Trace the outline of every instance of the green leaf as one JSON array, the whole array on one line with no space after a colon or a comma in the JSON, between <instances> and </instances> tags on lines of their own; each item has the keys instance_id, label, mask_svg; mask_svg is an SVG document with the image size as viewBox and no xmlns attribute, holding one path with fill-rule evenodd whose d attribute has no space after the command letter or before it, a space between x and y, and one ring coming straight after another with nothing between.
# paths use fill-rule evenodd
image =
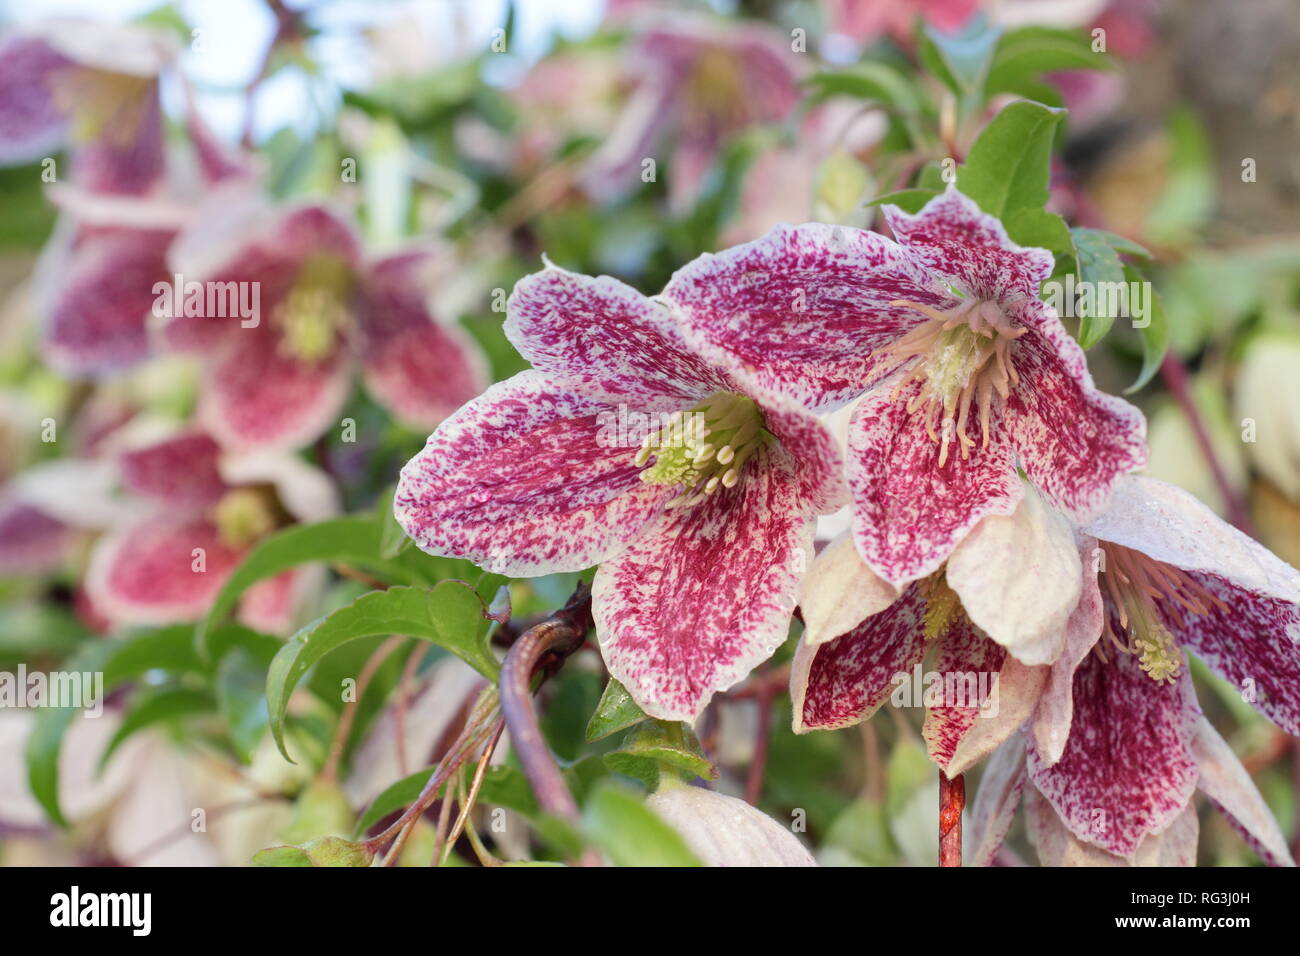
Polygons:
<instances>
[{"instance_id":1,"label":"green leaf","mask_svg":"<svg viewBox=\"0 0 1300 956\"><path fill-rule=\"evenodd\" d=\"M587 725L586 738L588 742L598 741L647 719L647 715L636 703L621 683L610 677L598 704Z\"/></svg>"},{"instance_id":2,"label":"green leaf","mask_svg":"<svg viewBox=\"0 0 1300 956\"><path fill-rule=\"evenodd\" d=\"M1014 214L1026 209L1039 210L1047 203L1052 148L1055 132L1066 112L1029 101L1016 101L1007 106L993 118L978 137L957 176L957 188L974 201L986 212L1006 222Z\"/></svg>"},{"instance_id":3,"label":"green leaf","mask_svg":"<svg viewBox=\"0 0 1300 956\"><path fill-rule=\"evenodd\" d=\"M1087 283L1093 294L1089 297L1093 305L1080 312L1079 345L1086 350L1101 341L1110 330L1118 316L1105 307L1100 291L1106 287L1101 284L1119 284L1125 281L1124 266L1114 248L1110 245L1105 236L1087 228L1075 228L1072 233L1076 250L1077 272L1080 282Z\"/></svg>"},{"instance_id":4,"label":"green leaf","mask_svg":"<svg viewBox=\"0 0 1300 956\"><path fill-rule=\"evenodd\" d=\"M287 759L282 733L289 697L305 673L325 655L343 645L362 638L395 634L426 639L455 654L495 683L500 668L487 643L483 601L472 588L460 581L443 581L431 589L403 586L372 592L300 629L283 647L269 666L266 689L272 732L278 747Z\"/></svg>"},{"instance_id":5,"label":"green leaf","mask_svg":"<svg viewBox=\"0 0 1300 956\"><path fill-rule=\"evenodd\" d=\"M660 774L666 770L676 772L688 780L698 777L717 779L717 770L703 753L694 731L686 723L674 721L648 720L631 729L621 747L604 755L604 762L612 771L637 778L652 786L657 785Z\"/></svg>"},{"instance_id":6,"label":"green leaf","mask_svg":"<svg viewBox=\"0 0 1300 956\"><path fill-rule=\"evenodd\" d=\"M212 656L207 634L233 607L244 591L252 585L296 566L317 561L338 561L361 566L408 584L420 583L422 576L408 564L380 558L381 528L372 516L358 515L312 524L289 527L263 540L252 550L219 591L207 616L197 627L195 637L200 652L206 658Z\"/></svg>"},{"instance_id":7,"label":"green leaf","mask_svg":"<svg viewBox=\"0 0 1300 956\"><path fill-rule=\"evenodd\" d=\"M1004 222L1009 238L1023 246L1036 246L1049 250L1059 259L1073 256L1075 252L1070 229L1062 217L1043 208L1033 209L1025 208L1009 215Z\"/></svg>"},{"instance_id":8,"label":"green leaf","mask_svg":"<svg viewBox=\"0 0 1300 956\"><path fill-rule=\"evenodd\" d=\"M237 648L224 656L217 671L216 684L219 708L226 723L235 754L245 764L250 763L269 721L264 692L267 666L247 650Z\"/></svg>"},{"instance_id":9,"label":"green leaf","mask_svg":"<svg viewBox=\"0 0 1300 956\"><path fill-rule=\"evenodd\" d=\"M380 525L379 556L384 559L394 559L414 543L396 519L392 504L396 486L392 486L381 496L377 505L377 519Z\"/></svg>"},{"instance_id":10,"label":"green leaf","mask_svg":"<svg viewBox=\"0 0 1300 956\"><path fill-rule=\"evenodd\" d=\"M893 192L877 198L867 203L866 206L873 206L889 204L896 205L905 212L912 214L919 212L921 208L938 194L935 190L913 188Z\"/></svg>"},{"instance_id":11,"label":"green leaf","mask_svg":"<svg viewBox=\"0 0 1300 956\"><path fill-rule=\"evenodd\" d=\"M1142 345L1143 363L1136 381L1125 390L1125 394L1131 394L1141 389L1152 379L1159 369L1170 345L1170 327L1159 295L1153 287L1150 302L1150 314L1146 326L1137 328ZM1145 281L1143 276L1131 266L1125 266L1125 279L1130 282L1138 282Z\"/></svg>"},{"instance_id":12,"label":"green leaf","mask_svg":"<svg viewBox=\"0 0 1300 956\"><path fill-rule=\"evenodd\" d=\"M1093 51L1090 37L1076 31L1037 26L1031 26L1009 32L999 40L985 84L985 96L1001 92L1019 92L1027 82L1033 81L1043 73L1068 70L1113 70L1113 62L1107 54Z\"/></svg>"},{"instance_id":13,"label":"green leaf","mask_svg":"<svg viewBox=\"0 0 1300 956\"><path fill-rule=\"evenodd\" d=\"M362 843L354 843L337 836L326 836L303 843L301 846L277 846L258 851L252 858L252 865L262 867L368 867L374 859L374 853Z\"/></svg>"},{"instance_id":14,"label":"green leaf","mask_svg":"<svg viewBox=\"0 0 1300 956\"><path fill-rule=\"evenodd\" d=\"M1167 127L1170 144L1170 164L1165 188L1148 217L1145 234L1158 244L1178 245L1190 242L1208 221L1213 211L1215 192L1213 155L1205 128L1196 114L1188 107L1179 107L1170 114Z\"/></svg>"},{"instance_id":15,"label":"green leaf","mask_svg":"<svg viewBox=\"0 0 1300 956\"><path fill-rule=\"evenodd\" d=\"M876 103L895 110L904 116L910 117L920 112L922 102L920 92L909 78L889 65L881 62L866 61L842 70L818 72L804 81L813 91L813 101L821 101L837 95L845 95Z\"/></svg>"},{"instance_id":16,"label":"green leaf","mask_svg":"<svg viewBox=\"0 0 1300 956\"><path fill-rule=\"evenodd\" d=\"M387 787L373 799L362 815L355 828L356 835L362 835L382 819L395 812L412 804L417 798L436 770L436 767L427 767L400 779Z\"/></svg>"},{"instance_id":17,"label":"green leaf","mask_svg":"<svg viewBox=\"0 0 1300 956\"><path fill-rule=\"evenodd\" d=\"M119 747L136 732L156 724L214 710L214 704L211 695L207 692L189 688L172 687L145 694L137 695L100 758L99 767L101 771Z\"/></svg>"},{"instance_id":18,"label":"green leaf","mask_svg":"<svg viewBox=\"0 0 1300 956\"><path fill-rule=\"evenodd\" d=\"M645 806L641 799L624 788L605 782L595 788L583 811L582 828L587 837L618 866L660 866L689 867L701 865L677 832Z\"/></svg>"}]
</instances>

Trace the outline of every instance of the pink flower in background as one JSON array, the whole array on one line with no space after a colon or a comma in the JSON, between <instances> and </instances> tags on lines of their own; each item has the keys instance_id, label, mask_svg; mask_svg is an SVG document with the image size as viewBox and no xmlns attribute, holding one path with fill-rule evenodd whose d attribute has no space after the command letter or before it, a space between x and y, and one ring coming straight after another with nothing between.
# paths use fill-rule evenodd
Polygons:
<instances>
[{"instance_id":1,"label":"pink flower in background","mask_svg":"<svg viewBox=\"0 0 1300 956\"><path fill-rule=\"evenodd\" d=\"M311 441L335 421L351 389L353 356L359 359L366 384L375 398L402 420L427 428L437 423L480 390L485 380L484 363L465 332L435 320L426 302L427 275L439 256L431 249L415 248L367 261L351 221L328 207L313 202L274 210L255 200L232 206L222 218L205 217L179 237L170 251L171 272L202 288L203 306L170 310L162 332L169 347L203 352L206 362L199 412L200 421L223 446L234 448L292 448ZM211 290L234 290L237 299L222 298L214 311L207 309Z\"/></svg>"},{"instance_id":2,"label":"pink flower in background","mask_svg":"<svg viewBox=\"0 0 1300 956\"><path fill-rule=\"evenodd\" d=\"M667 178L670 206L679 213L691 207L706 175L728 140L757 125L784 121L799 101L796 65L788 37L776 29L757 23L728 24L689 16L676 24L653 27L637 37L630 51L629 73L637 83L614 130L590 161L585 177L588 190L600 199L614 199L641 187L645 160L655 160L657 176Z\"/></svg>"},{"instance_id":3,"label":"pink flower in background","mask_svg":"<svg viewBox=\"0 0 1300 956\"><path fill-rule=\"evenodd\" d=\"M164 125L159 93L159 74L176 60L177 44L169 35L144 26L52 20L12 28L0 42L0 164L11 165L44 159L66 145L71 148L72 179L95 191L139 195L152 191L162 180L164 168Z\"/></svg>"},{"instance_id":4,"label":"pink flower in background","mask_svg":"<svg viewBox=\"0 0 1300 956\"><path fill-rule=\"evenodd\" d=\"M552 267L519 282L508 304L507 335L534 368L492 387L442 425L403 470L393 505L398 520L419 546L430 553L465 557L492 571L527 577L600 565L593 587L593 612L606 665L646 711L663 719L694 720L715 692L734 685L784 642L818 515L842 504L841 461L829 432L782 389L758 385L740 370L706 361L678 337L676 314L715 306L690 294L649 299L610 277L590 278Z\"/></svg>"},{"instance_id":5,"label":"pink flower in background","mask_svg":"<svg viewBox=\"0 0 1300 956\"><path fill-rule=\"evenodd\" d=\"M945 32L957 32L980 8L980 0L827 0L831 27L834 32L851 38L861 44L868 44L886 35L901 42L909 42L915 30L918 18Z\"/></svg>"},{"instance_id":6,"label":"pink flower in background","mask_svg":"<svg viewBox=\"0 0 1300 956\"><path fill-rule=\"evenodd\" d=\"M269 455L234 458L225 455L206 433L190 430L122 453L117 461L121 484L137 505L129 517L119 521L95 544L85 582L93 608L115 625L159 624L196 619L207 610L219 589L253 544L286 524L324 520L337 512L336 494L327 476L293 457ZM289 627L307 572L293 570L253 586L243 597L240 616L252 627L281 632Z\"/></svg>"},{"instance_id":7,"label":"pink flower in background","mask_svg":"<svg viewBox=\"0 0 1300 956\"><path fill-rule=\"evenodd\" d=\"M761 384L798 383L800 397L811 407L829 409L867 392L854 410L848 433L848 476L853 498L853 534L867 566L896 589L934 573L984 516L1012 514L1023 494L1019 468L1050 502L1078 519L1088 517L1104 503L1115 480L1145 463L1144 419L1130 404L1095 390L1081 349L1036 292L1054 264L1047 250L1015 246L997 220L951 188L913 216L889 206L884 212L898 242L861 230L817 224L778 228L758 241L698 260L676 274L665 295L686 292L712 304L684 316L684 331L703 348L742 363Z\"/></svg>"}]
</instances>

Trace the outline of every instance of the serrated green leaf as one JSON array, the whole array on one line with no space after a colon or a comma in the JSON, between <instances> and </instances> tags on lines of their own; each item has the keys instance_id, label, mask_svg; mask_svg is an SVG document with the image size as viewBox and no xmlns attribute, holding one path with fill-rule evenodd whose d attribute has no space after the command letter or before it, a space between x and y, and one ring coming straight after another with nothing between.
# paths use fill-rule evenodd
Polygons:
<instances>
[{"instance_id":1,"label":"serrated green leaf","mask_svg":"<svg viewBox=\"0 0 1300 956\"><path fill-rule=\"evenodd\" d=\"M687 847L681 836L647 807L639 797L625 789L605 781L596 787L583 810L582 828L587 837L618 866L657 866L690 867L702 865Z\"/></svg>"},{"instance_id":2,"label":"serrated green leaf","mask_svg":"<svg viewBox=\"0 0 1300 956\"><path fill-rule=\"evenodd\" d=\"M592 742L598 741L647 719L647 715L636 703L623 685L613 678L609 678L600 700L587 725L586 740Z\"/></svg>"},{"instance_id":3,"label":"serrated green leaf","mask_svg":"<svg viewBox=\"0 0 1300 956\"><path fill-rule=\"evenodd\" d=\"M366 637L395 634L429 640L455 654L495 683L500 668L487 643L483 600L472 588L460 581L442 581L433 588L399 587L369 593L300 629L278 653L268 669L266 690L272 733L281 752L289 760L283 744L283 723L290 695L308 669L328 653L345 644Z\"/></svg>"},{"instance_id":4,"label":"serrated green leaf","mask_svg":"<svg viewBox=\"0 0 1300 956\"><path fill-rule=\"evenodd\" d=\"M1076 250L1077 275L1081 283L1086 283L1093 290L1092 305L1080 316L1079 343L1082 348L1088 349L1100 342L1111 329L1117 317L1102 305L1099 290L1106 287L1101 284L1124 283L1126 270L1117 253L1104 236L1084 227L1071 230Z\"/></svg>"}]
</instances>

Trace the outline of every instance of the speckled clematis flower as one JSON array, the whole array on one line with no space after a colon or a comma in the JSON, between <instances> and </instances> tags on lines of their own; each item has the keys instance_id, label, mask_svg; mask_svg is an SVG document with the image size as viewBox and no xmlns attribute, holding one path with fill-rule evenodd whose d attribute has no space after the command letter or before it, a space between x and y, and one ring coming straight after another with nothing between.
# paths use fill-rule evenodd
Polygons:
<instances>
[{"instance_id":1,"label":"speckled clematis flower","mask_svg":"<svg viewBox=\"0 0 1300 956\"><path fill-rule=\"evenodd\" d=\"M1289 734L1300 734L1300 574L1252 539L1234 529L1186 492L1154 479L1131 475L1117 485L1110 507L1084 528L1093 568L1065 642L1034 715L1026 765L1030 780L1076 838L1130 859L1145 838L1170 826L1185 808L1198 779L1200 718L1185 656L1189 650L1242 693L1243 698Z\"/></svg>"},{"instance_id":2,"label":"speckled clematis flower","mask_svg":"<svg viewBox=\"0 0 1300 956\"><path fill-rule=\"evenodd\" d=\"M137 505L129 519L118 521L94 546L86 576L86 590L94 609L115 626L150 625L192 620L203 614L230 573L259 539L294 521L319 521L331 516L338 508L335 491L325 475L294 457L275 455L229 457L205 432L189 430L121 452L116 463L122 488ZM308 579L308 572L295 569L254 585L243 597L239 615L249 625L272 633L287 630Z\"/></svg>"},{"instance_id":3,"label":"speckled clematis flower","mask_svg":"<svg viewBox=\"0 0 1300 956\"><path fill-rule=\"evenodd\" d=\"M798 380L806 404L827 410L861 395L848 428L848 466L855 543L869 568L896 589L934 573L984 516L1012 514L1024 493L1018 469L1056 506L1082 521L1101 508L1116 478L1145 463L1144 419L1130 404L1095 390L1082 351L1051 308L1036 296L1054 266L1049 251L1013 245L1001 224L952 187L912 216L890 206L884 212L898 242L873 233L819 224L777 228L762 239L697 261L676 274L665 295L688 295L703 304L684 318L685 333L701 347L741 362L761 384Z\"/></svg>"},{"instance_id":4,"label":"speckled clematis flower","mask_svg":"<svg viewBox=\"0 0 1300 956\"><path fill-rule=\"evenodd\" d=\"M159 74L175 59L178 49L173 37L149 27L53 19L14 27L0 41L0 164L11 165L45 159L67 144L71 148L72 179L96 191L139 195L151 191L162 181L164 166L164 125L159 92Z\"/></svg>"},{"instance_id":5,"label":"speckled clematis flower","mask_svg":"<svg viewBox=\"0 0 1300 956\"><path fill-rule=\"evenodd\" d=\"M552 267L519 282L508 304L507 335L534 368L492 387L443 424L401 474L394 504L397 519L421 548L435 554L465 557L491 571L526 577L599 565L593 588L593 612L607 666L646 711L663 719L693 720L715 692L734 685L785 641L799 579L811 552L816 517L842 505L841 459L827 430L783 389L758 385L741 371L706 361L679 338L677 316L703 304L688 297L649 299L610 277L590 278Z\"/></svg>"},{"instance_id":6,"label":"speckled clematis flower","mask_svg":"<svg viewBox=\"0 0 1300 956\"><path fill-rule=\"evenodd\" d=\"M374 397L403 420L425 428L436 424L480 390L485 379L484 362L465 333L432 317L426 301L427 273L440 255L432 249L412 248L367 261L351 222L326 206L311 203L275 210L250 201L220 222L203 219L181 235L170 250L171 271L204 290L192 309L171 310L162 331L169 347L202 352L207 359L198 415L202 424L226 448L292 448L311 441L334 422L351 389L353 356L358 357L366 383ZM234 289L245 309L208 309L213 289Z\"/></svg>"},{"instance_id":7,"label":"speckled clematis flower","mask_svg":"<svg viewBox=\"0 0 1300 956\"><path fill-rule=\"evenodd\" d=\"M1060 657L1082 593L1085 571L1073 529L1028 487L1013 516L988 515L952 553L943 570L906 587L901 595L867 568L846 533L821 551L805 579L799 603L806 626L791 668L791 690L795 732L844 727L868 718L896 693L905 694L895 702L927 707L923 733L931 758L951 776L962 773L999 746L1034 712L1048 682L1051 662ZM933 681L942 681L929 699L919 694Z\"/></svg>"},{"instance_id":8,"label":"speckled clematis flower","mask_svg":"<svg viewBox=\"0 0 1300 956\"><path fill-rule=\"evenodd\" d=\"M656 175L667 178L670 206L677 213L688 210L698 195L705 176L728 141L753 126L785 120L799 100L796 65L787 36L769 26L756 23L728 23L700 17L685 17L674 23L655 26L638 35L629 52L631 73L638 82L613 132L589 162L585 179L587 189L601 200L623 196L641 185L644 159L656 160Z\"/></svg>"}]
</instances>

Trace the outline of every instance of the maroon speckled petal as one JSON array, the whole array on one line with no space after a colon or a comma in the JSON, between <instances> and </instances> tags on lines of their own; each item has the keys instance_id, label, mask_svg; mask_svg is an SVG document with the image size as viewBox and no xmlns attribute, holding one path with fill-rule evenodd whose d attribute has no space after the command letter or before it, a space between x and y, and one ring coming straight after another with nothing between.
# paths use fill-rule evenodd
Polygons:
<instances>
[{"instance_id":1,"label":"maroon speckled petal","mask_svg":"<svg viewBox=\"0 0 1300 956\"><path fill-rule=\"evenodd\" d=\"M55 103L50 81L53 73L70 68L72 63L42 38L14 31L0 40L0 117L0 165L12 165L36 160L52 155L67 135L67 120Z\"/></svg>"},{"instance_id":2,"label":"maroon speckled petal","mask_svg":"<svg viewBox=\"0 0 1300 956\"><path fill-rule=\"evenodd\" d=\"M762 238L715 255L705 254L676 272L661 296L679 312L685 333L704 348L731 356L768 388L787 393L815 410L843 403L861 392L887 357L872 354L926 319L909 306L889 306L890 301L904 299L943 309L954 302L938 282L896 244L873 232L812 223L796 227L778 226Z\"/></svg>"},{"instance_id":3,"label":"maroon speckled petal","mask_svg":"<svg viewBox=\"0 0 1300 956\"><path fill-rule=\"evenodd\" d=\"M736 389L731 380L684 345L668 308L607 275L594 278L551 267L518 281L509 300L505 331L518 350L537 370L565 377L592 393L617 400L670 396L686 402L720 391Z\"/></svg>"},{"instance_id":4,"label":"maroon speckled petal","mask_svg":"<svg viewBox=\"0 0 1300 956\"><path fill-rule=\"evenodd\" d=\"M945 192L931 200L916 215L909 215L891 204L884 207L886 220L899 242L930 269L946 277L956 286L972 296L1004 302L1022 296L1037 296L1039 284L1052 274L1054 258L1046 249L1018 246L1009 239L1001 222L981 210L976 203L950 186Z\"/></svg>"},{"instance_id":5,"label":"maroon speckled petal","mask_svg":"<svg viewBox=\"0 0 1300 956\"><path fill-rule=\"evenodd\" d=\"M737 487L724 488L692 507L668 512L625 551L601 565L593 584L593 612L606 666L646 712L661 719L694 721L714 694L737 683L785 642L801 576L812 553L815 520L798 489L793 462L784 450L768 449L750 461Z\"/></svg>"},{"instance_id":6,"label":"maroon speckled petal","mask_svg":"<svg viewBox=\"0 0 1300 956\"><path fill-rule=\"evenodd\" d=\"M967 857L967 866L991 866L1003 844L1019 807L1027 778L1025 766L1026 737L1017 733L1005 741L991 756L980 779L970 814L970 850Z\"/></svg>"},{"instance_id":7,"label":"maroon speckled petal","mask_svg":"<svg viewBox=\"0 0 1300 956\"><path fill-rule=\"evenodd\" d=\"M1090 519L1106 502L1118 478L1147 464L1146 423L1140 411L1123 399L1098 392L1087 369L1085 355L1049 306L1037 300L1025 300L1012 309L1014 319L1031 330L1016 341L1012 356L1022 383L1010 394L1006 419L1016 451L1029 479L1078 520Z\"/></svg>"},{"instance_id":8,"label":"maroon speckled petal","mask_svg":"<svg viewBox=\"0 0 1300 956\"><path fill-rule=\"evenodd\" d=\"M987 515L1012 515L1025 491L1015 469L1011 449L996 421L992 428L989 448L973 450L966 461L952 448L943 469L938 467L939 446L929 438L919 413L908 414L905 406L920 384L911 383L891 402L892 378L869 392L856 407L849 428L848 474L853 500L853 533L860 552L869 569L896 586L935 572L979 521Z\"/></svg>"},{"instance_id":9,"label":"maroon speckled petal","mask_svg":"<svg viewBox=\"0 0 1300 956\"><path fill-rule=\"evenodd\" d=\"M68 554L72 543L73 532L67 525L37 508L7 495L0 502L0 575L42 574L58 568Z\"/></svg>"},{"instance_id":10,"label":"maroon speckled petal","mask_svg":"<svg viewBox=\"0 0 1300 956\"><path fill-rule=\"evenodd\" d=\"M1230 746L1210 723L1203 716L1198 725L1193 745L1200 769L1198 788L1209 797L1253 850L1270 866L1295 866L1292 856L1276 819L1245 768Z\"/></svg>"},{"instance_id":11,"label":"maroon speckled petal","mask_svg":"<svg viewBox=\"0 0 1300 956\"><path fill-rule=\"evenodd\" d=\"M642 482L634 462L639 442L621 444L605 437L599 417L610 410L607 403L575 395L571 385L530 370L496 385L445 421L403 470L394 501L395 517L421 548L432 553L468 558L482 567L505 574L524 576L585 569L624 548L675 494L674 489Z\"/></svg>"},{"instance_id":12,"label":"maroon speckled petal","mask_svg":"<svg viewBox=\"0 0 1300 956\"><path fill-rule=\"evenodd\" d=\"M1165 830L1183 812L1195 789L1199 771L1192 745L1200 713L1188 673L1174 685L1156 683L1141 669L1135 656L1115 653L1108 662L1091 655L1075 672L1073 693L1074 713L1069 739L1061 759L1049 768L1031 744L1028 756L1029 776L1076 838L1131 860L1145 836Z\"/></svg>"},{"instance_id":13,"label":"maroon speckled petal","mask_svg":"<svg viewBox=\"0 0 1300 956\"><path fill-rule=\"evenodd\" d=\"M913 668L923 659L926 650L923 625L924 601L916 586L911 586L887 609L866 619L852 631L826 643L811 647L801 640L792 665L791 692L795 733L824 729L836 729L861 722L876 712L897 686L896 679L911 679Z\"/></svg>"}]
</instances>

